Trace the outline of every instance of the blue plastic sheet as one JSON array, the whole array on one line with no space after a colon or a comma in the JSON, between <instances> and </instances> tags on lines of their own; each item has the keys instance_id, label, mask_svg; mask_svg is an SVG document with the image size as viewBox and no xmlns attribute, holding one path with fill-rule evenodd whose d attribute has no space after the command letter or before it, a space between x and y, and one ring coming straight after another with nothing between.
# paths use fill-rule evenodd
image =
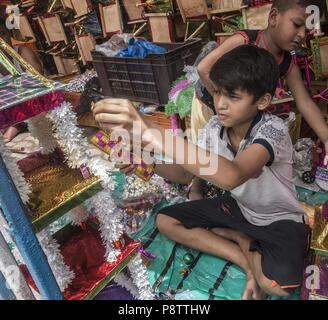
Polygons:
<instances>
[{"instance_id":1,"label":"blue plastic sheet","mask_svg":"<svg viewBox=\"0 0 328 320\"><path fill-rule=\"evenodd\" d=\"M143 58L147 57L150 54L163 54L167 52L167 49L163 48L152 43L147 41L141 40L139 40L135 41L135 39L131 39L129 43L128 47L120 51L116 56L119 57L126 57Z\"/></svg>"}]
</instances>

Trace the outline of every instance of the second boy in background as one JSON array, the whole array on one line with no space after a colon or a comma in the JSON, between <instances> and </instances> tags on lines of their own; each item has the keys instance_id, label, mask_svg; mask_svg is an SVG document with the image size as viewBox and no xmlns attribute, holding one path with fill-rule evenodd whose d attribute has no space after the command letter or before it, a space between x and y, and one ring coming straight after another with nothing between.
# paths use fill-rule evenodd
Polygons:
<instances>
[{"instance_id":1,"label":"second boy in background","mask_svg":"<svg viewBox=\"0 0 328 320\"><path fill-rule=\"evenodd\" d=\"M292 93L298 109L305 119L315 132L325 146L326 154L328 153L328 127L319 109L310 96L303 82L300 70L298 66L295 62L290 52L301 45L307 34L306 23L309 16L306 12L306 8L311 5L321 4L319 0L273 0L272 8L269 15L267 29L259 31L252 31L238 32L227 40L218 48L212 52L199 64L198 69L200 77L209 93L213 96L214 92L213 82L209 79L210 70L219 57L233 49L244 44L253 44L268 51L273 54L280 68L280 77L286 80L287 85ZM327 156L325 160L325 165L327 165Z\"/></svg>"}]
</instances>

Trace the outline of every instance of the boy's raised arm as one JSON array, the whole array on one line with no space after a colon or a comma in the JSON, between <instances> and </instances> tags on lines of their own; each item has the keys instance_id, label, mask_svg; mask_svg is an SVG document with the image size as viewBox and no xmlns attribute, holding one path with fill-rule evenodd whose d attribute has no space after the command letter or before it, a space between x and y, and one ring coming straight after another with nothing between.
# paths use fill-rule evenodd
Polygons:
<instances>
[{"instance_id":1,"label":"boy's raised arm","mask_svg":"<svg viewBox=\"0 0 328 320\"><path fill-rule=\"evenodd\" d=\"M147 124L142 117L134 107L128 100L114 99L107 99L101 101L96 104L93 110L96 120L104 130L114 130L123 127L133 135L132 139L142 139L143 145L150 150L154 149L155 153L162 154L172 159L175 164L179 165L191 174L199 177L225 190L232 190L258 174L269 161L271 156L267 149L259 144L254 144L241 153L232 161L205 150L185 140L181 137L176 136L160 127L155 125ZM134 132L134 124L138 123L138 132Z\"/></svg>"},{"instance_id":2,"label":"boy's raised arm","mask_svg":"<svg viewBox=\"0 0 328 320\"><path fill-rule=\"evenodd\" d=\"M194 176L185 170L180 166L175 164L167 163L169 164L157 164L155 168L155 173L165 179L175 183L184 184L189 184L192 180ZM117 163L115 166L118 170L119 168L122 173L129 175L134 174L137 167L137 165L132 163L128 164Z\"/></svg>"},{"instance_id":3,"label":"boy's raised arm","mask_svg":"<svg viewBox=\"0 0 328 320\"><path fill-rule=\"evenodd\" d=\"M173 160L188 172L221 188L228 191L232 190L241 185L258 174L262 169L270 160L271 156L267 149L260 144L256 144L252 145L242 152L232 161L205 150L177 136L172 137L175 148L171 148L165 139L158 139L157 135L149 134L145 130L145 143L150 143L157 150L172 158ZM164 135L164 128L155 128Z\"/></svg>"},{"instance_id":4,"label":"boy's raised arm","mask_svg":"<svg viewBox=\"0 0 328 320\"><path fill-rule=\"evenodd\" d=\"M286 80L289 87L295 99L298 108L301 113L305 119L318 136L323 143L324 143L326 152L325 165L327 165L328 159L328 127L318 106L314 102L307 91L302 79L300 70L298 66L294 65L291 71L288 75Z\"/></svg>"},{"instance_id":5,"label":"boy's raised arm","mask_svg":"<svg viewBox=\"0 0 328 320\"><path fill-rule=\"evenodd\" d=\"M197 68L200 77L204 85L210 94L214 96L215 90L214 85L210 79L209 74L210 76L210 71L212 67L218 59L226 53L239 46L244 44L245 40L242 36L237 34L232 36L228 39L219 47L206 56L200 63Z\"/></svg>"}]
</instances>

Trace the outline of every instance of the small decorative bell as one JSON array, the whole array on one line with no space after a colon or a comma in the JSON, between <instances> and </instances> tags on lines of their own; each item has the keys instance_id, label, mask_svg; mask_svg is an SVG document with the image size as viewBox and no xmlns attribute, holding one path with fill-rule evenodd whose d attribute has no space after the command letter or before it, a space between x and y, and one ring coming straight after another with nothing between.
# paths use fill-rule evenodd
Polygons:
<instances>
[{"instance_id":1,"label":"small decorative bell","mask_svg":"<svg viewBox=\"0 0 328 320\"><path fill-rule=\"evenodd\" d=\"M180 276L184 277L189 274L189 270L187 268L183 268L185 269L180 270L179 275L180 273Z\"/></svg>"}]
</instances>

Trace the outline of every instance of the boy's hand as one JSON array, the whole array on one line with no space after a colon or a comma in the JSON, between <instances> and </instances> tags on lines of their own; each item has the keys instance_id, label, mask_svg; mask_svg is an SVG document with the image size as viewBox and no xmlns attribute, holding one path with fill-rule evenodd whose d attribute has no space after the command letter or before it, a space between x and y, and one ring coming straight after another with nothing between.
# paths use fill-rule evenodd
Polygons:
<instances>
[{"instance_id":1,"label":"boy's hand","mask_svg":"<svg viewBox=\"0 0 328 320\"><path fill-rule=\"evenodd\" d=\"M92 111L94 115L95 119L100 125L102 129L106 131L118 129L122 129L123 128L131 133L134 128L134 124L138 124L141 130L138 130L141 132L134 132L134 134L142 135L147 128L146 124L142 117L130 101L125 99L120 99L108 98L98 102L92 107Z\"/></svg>"}]
</instances>

